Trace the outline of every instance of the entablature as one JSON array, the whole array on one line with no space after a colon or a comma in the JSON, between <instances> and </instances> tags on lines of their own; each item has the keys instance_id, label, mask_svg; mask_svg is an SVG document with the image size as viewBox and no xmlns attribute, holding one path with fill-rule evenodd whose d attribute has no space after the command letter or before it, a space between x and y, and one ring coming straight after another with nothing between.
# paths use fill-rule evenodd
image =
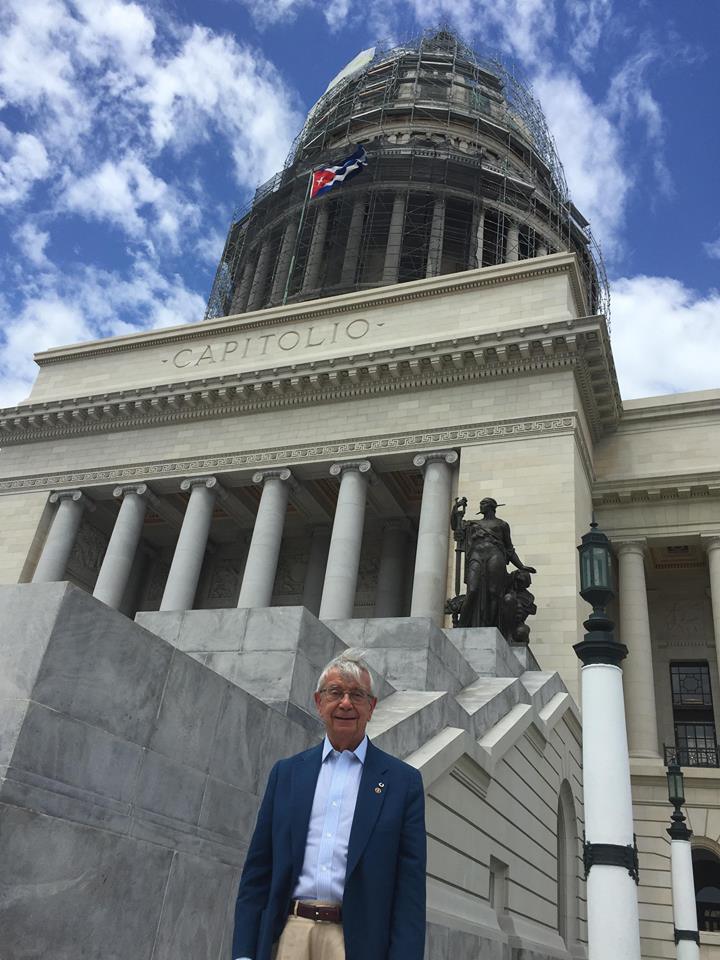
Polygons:
<instances>
[{"instance_id":1,"label":"entablature","mask_svg":"<svg viewBox=\"0 0 720 960\"><path fill-rule=\"evenodd\" d=\"M574 371L588 424L595 439L615 428L621 411L604 318L590 317L395 347L196 380L182 380L145 388L120 390L70 399L24 404L0 411L0 431L5 445L169 424L173 422L230 416L265 410L361 398L387 392L421 390L488 379L530 375L563 368Z\"/></svg>"}]
</instances>

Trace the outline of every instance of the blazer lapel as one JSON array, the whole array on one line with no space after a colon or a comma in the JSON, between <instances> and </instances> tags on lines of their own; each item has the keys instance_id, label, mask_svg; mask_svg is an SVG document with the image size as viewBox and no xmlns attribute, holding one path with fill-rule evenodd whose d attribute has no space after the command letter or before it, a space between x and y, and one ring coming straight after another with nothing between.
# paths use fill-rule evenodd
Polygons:
<instances>
[{"instance_id":1,"label":"blazer lapel","mask_svg":"<svg viewBox=\"0 0 720 960\"><path fill-rule=\"evenodd\" d=\"M291 830L292 860L295 871L298 875L302 867L309 823L316 785L321 765L323 743L299 756L293 768L290 799L291 809Z\"/></svg>"},{"instance_id":2,"label":"blazer lapel","mask_svg":"<svg viewBox=\"0 0 720 960\"><path fill-rule=\"evenodd\" d=\"M367 844L383 805L386 788L383 777L387 768L381 753L369 742L361 777L353 821L349 840L346 878L350 876L358 862Z\"/></svg>"}]
</instances>

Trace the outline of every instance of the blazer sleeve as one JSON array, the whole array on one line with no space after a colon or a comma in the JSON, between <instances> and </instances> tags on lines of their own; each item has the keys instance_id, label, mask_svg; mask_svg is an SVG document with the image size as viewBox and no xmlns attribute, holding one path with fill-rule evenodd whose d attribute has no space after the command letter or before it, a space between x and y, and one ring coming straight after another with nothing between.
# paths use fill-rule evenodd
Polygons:
<instances>
[{"instance_id":1,"label":"blazer sleeve","mask_svg":"<svg viewBox=\"0 0 720 960\"><path fill-rule=\"evenodd\" d=\"M235 921L232 952L232 958L255 957L262 914L267 904L271 884L273 859L272 838L272 825L274 801L278 777L278 762L270 772L265 793L260 807L254 832L248 850L240 882L235 910Z\"/></svg>"},{"instance_id":2,"label":"blazer sleeve","mask_svg":"<svg viewBox=\"0 0 720 960\"><path fill-rule=\"evenodd\" d=\"M423 782L420 773L414 770L412 780L407 795L400 840L387 960L423 960L425 939L426 905L426 836Z\"/></svg>"}]
</instances>

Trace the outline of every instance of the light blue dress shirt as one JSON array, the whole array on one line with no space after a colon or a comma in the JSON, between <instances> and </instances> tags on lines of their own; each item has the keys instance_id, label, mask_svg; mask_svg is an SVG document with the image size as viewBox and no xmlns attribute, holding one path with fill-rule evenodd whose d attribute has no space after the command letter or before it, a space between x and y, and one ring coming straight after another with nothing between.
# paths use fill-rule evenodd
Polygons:
<instances>
[{"instance_id":1,"label":"light blue dress shirt","mask_svg":"<svg viewBox=\"0 0 720 960\"><path fill-rule=\"evenodd\" d=\"M368 742L366 735L354 751L335 751L326 735L324 740L321 767L316 785L309 823L302 869L292 895L294 900L314 900L342 904L346 871L349 839Z\"/></svg>"},{"instance_id":2,"label":"light blue dress shirt","mask_svg":"<svg viewBox=\"0 0 720 960\"><path fill-rule=\"evenodd\" d=\"M316 786L309 824L302 870L292 894L294 900L316 900L340 904L343 898L349 839L368 742L366 736L354 751L345 750L341 753L334 750L326 735L323 746L322 762Z\"/></svg>"}]
</instances>

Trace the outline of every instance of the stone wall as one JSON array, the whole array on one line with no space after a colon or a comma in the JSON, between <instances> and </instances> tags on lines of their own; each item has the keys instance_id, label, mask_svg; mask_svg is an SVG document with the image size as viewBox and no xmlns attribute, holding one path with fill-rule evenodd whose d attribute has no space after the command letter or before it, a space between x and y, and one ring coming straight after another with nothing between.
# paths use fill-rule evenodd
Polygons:
<instances>
[{"instance_id":1,"label":"stone wall","mask_svg":"<svg viewBox=\"0 0 720 960\"><path fill-rule=\"evenodd\" d=\"M460 648L428 619L352 620L326 626L300 607L142 614L164 640L70 585L61 583L0 587L0 620L7 626L0 643L0 860L4 864L0 919L2 960L78 960L178 960L228 960L232 909L241 866L268 771L275 760L317 742L322 730L309 709L318 668L349 641L364 644L381 696L369 733L378 746L406 759L422 773L428 798L428 960L507 960L511 957L560 960L585 957L582 883L557 871L557 803L563 784L571 784L575 809L569 842L577 863L582 825L578 714L556 673L528 672L496 630L459 631ZM558 933L558 883L571 884L571 927ZM499 862L508 869L504 900L490 879ZM393 674L394 687L381 674Z\"/></svg>"}]
</instances>

